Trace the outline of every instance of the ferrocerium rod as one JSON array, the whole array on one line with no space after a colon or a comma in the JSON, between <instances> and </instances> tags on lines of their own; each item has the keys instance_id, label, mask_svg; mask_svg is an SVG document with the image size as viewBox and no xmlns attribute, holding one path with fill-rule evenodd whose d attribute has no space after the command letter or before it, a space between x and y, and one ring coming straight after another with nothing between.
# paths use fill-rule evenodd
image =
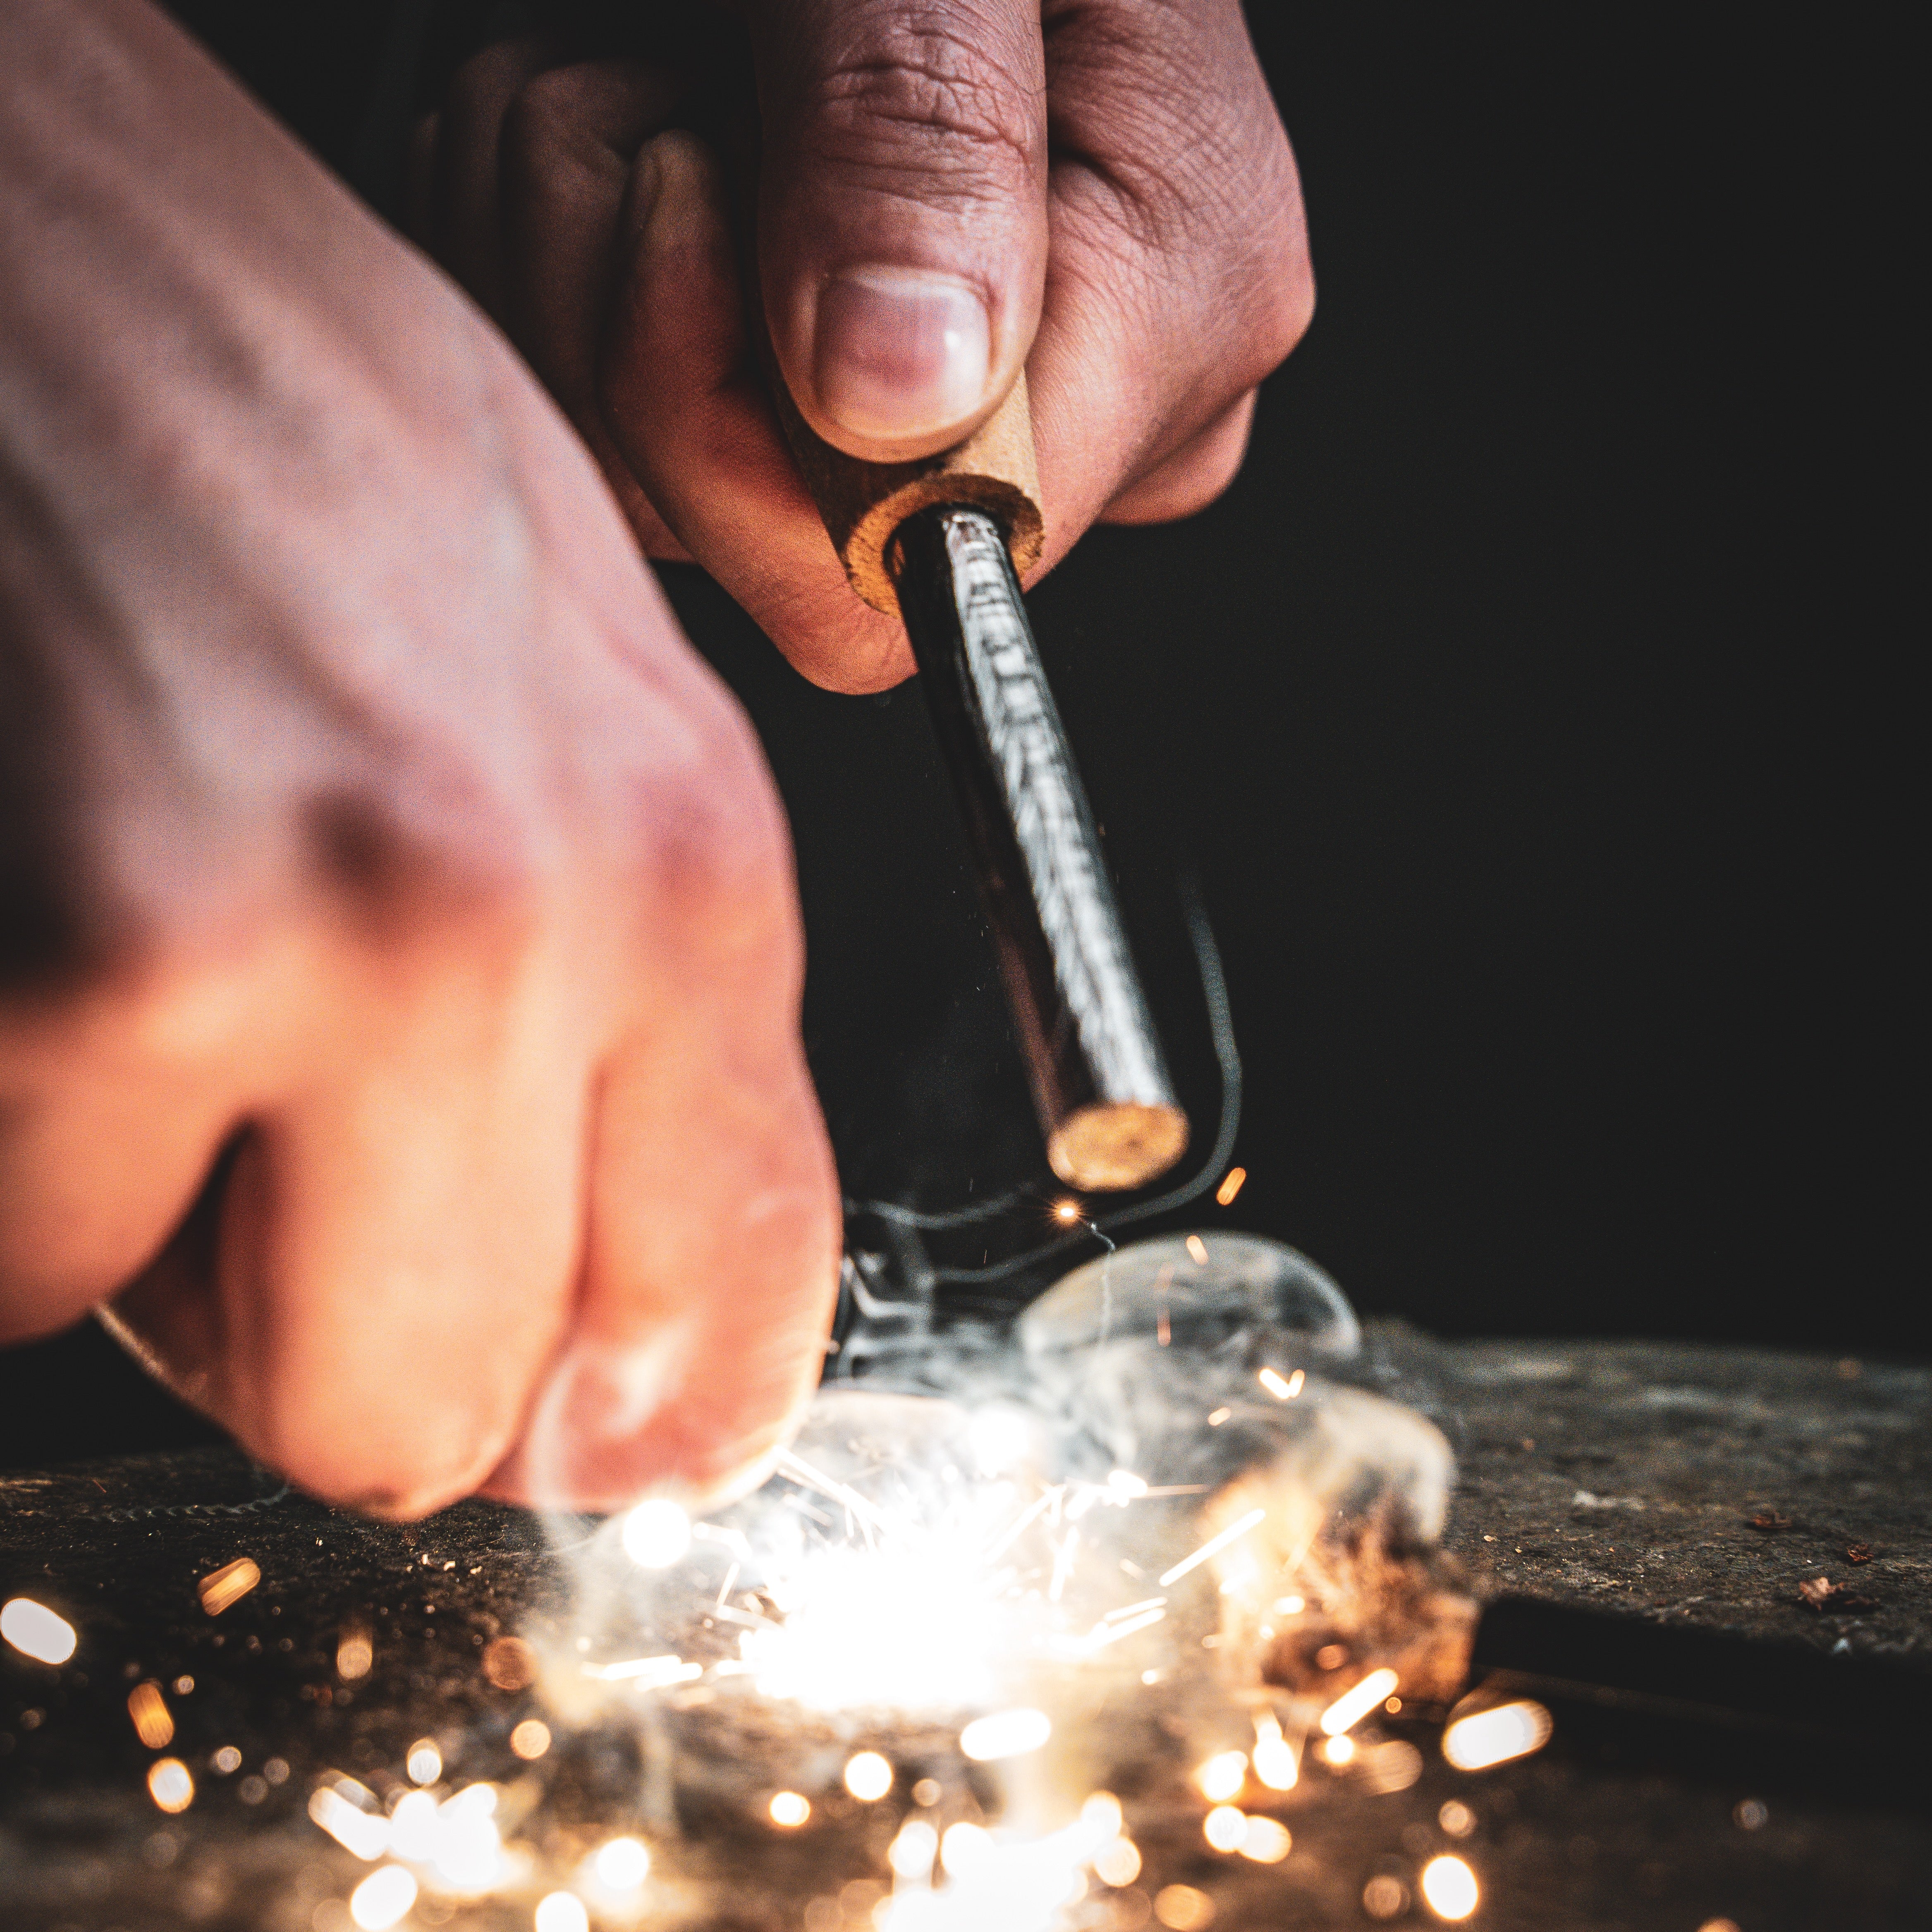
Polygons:
<instances>
[{"instance_id":1,"label":"ferrocerium rod","mask_svg":"<svg viewBox=\"0 0 1932 1932\"><path fill-rule=\"evenodd\" d=\"M1092 816L1024 611L1005 534L988 511L967 503L922 508L898 525L885 556L964 820L970 850L1054 1172L1072 1186L1090 1191L1132 1189L1167 1171L1184 1153L1188 1134L1130 955Z\"/></svg>"},{"instance_id":2,"label":"ferrocerium rod","mask_svg":"<svg viewBox=\"0 0 1932 1932\"><path fill-rule=\"evenodd\" d=\"M968 841L1054 1172L1082 1190L1128 1190L1154 1180L1180 1158L1189 1137L1128 949L1094 822L1024 613L1017 573L1041 556L1045 531L1024 374L997 409L966 440L934 456L902 463L867 463L829 446L806 424L782 380L773 382L773 402L853 590L869 605L904 622L966 822Z\"/></svg>"}]
</instances>

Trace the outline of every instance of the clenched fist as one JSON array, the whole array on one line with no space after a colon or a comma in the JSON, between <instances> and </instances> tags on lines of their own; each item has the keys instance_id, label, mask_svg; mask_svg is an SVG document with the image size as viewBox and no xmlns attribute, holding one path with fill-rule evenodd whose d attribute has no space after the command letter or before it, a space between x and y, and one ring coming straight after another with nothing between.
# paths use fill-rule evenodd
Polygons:
<instances>
[{"instance_id":1,"label":"clenched fist","mask_svg":"<svg viewBox=\"0 0 1932 1932\"><path fill-rule=\"evenodd\" d=\"M742 34L676 58L601 58L534 39L491 46L470 62L418 144L412 225L510 334L584 434L651 555L694 558L735 595L805 675L841 691L880 689L914 668L902 632L852 596L766 400L760 331L801 413L823 438L856 456L892 460L941 450L970 433L1027 370L1052 564L1094 521L1150 522L1190 513L1226 488L1243 456L1258 382L1288 354L1308 322L1312 296L1296 170L1234 0L748 0ZM754 261L757 300L746 303L740 262Z\"/></svg>"},{"instance_id":2,"label":"clenched fist","mask_svg":"<svg viewBox=\"0 0 1932 1932\"><path fill-rule=\"evenodd\" d=\"M0 16L0 1340L51 1331L102 1302L163 1375L262 1458L323 1497L407 1516L484 1486L514 1498L608 1508L658 1484L698 1501L752 1476L817 1381L836 1274L839 1218L832 1163L796 1035L802 950L784 824L747 721L682 638L583 446L496 333L440 274L372 220L140 0L11 0Z\"/></svg>"}]
</instances>

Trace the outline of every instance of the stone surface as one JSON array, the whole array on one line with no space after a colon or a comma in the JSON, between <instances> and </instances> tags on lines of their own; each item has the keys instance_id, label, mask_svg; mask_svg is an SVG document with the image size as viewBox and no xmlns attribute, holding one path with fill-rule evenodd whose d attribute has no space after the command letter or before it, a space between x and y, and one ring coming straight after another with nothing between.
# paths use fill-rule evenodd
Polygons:
<instances>
[{"instance_id":1,"label":"stone surface","mask_svg":"<svg viewBox=\"0 0 1932 1932\"><path fill-rule=\"evenodd\" d=\"M392 1790L413 1739L435 1737L454 1780L493 1779L533 1866L521 1885L476 1906L424 1901L409 1924L524 1928L537 1897L612 1830L634 1829L660 1848L644 1925L778 1930L868 1922L903 1793L874 1808L824 1794L812 1826L790 1836L667 1772L667 1747L704 1712L668 1710L655 1730L566 1730L533 1765L512 1754L511 1728L538 1710L534 1692L494 1685L481 1665L488 1645L560 1606L563 1579L542 1524L520 1513L470 1503L407 1530L366 1522L284 1493L230 1452L208 1450L64 1468L0 1480L0 1596L32 1595L72 1619L81 1647L59 1670L0 1650L0 1887L8 1928L346 1932L346 1894L366 1869L308 1822L308 1793L329 1768ZM1456 1444L1462 1468L1447 1538L1481 1592L1508 1592L1932 1669L1932 1376L1916 1366L1847 1364L1740 1349L1594 1342L1443 1344L1371 1324L1366 1368L1378 1387L1435 1416ZM1484 1887L1475 1924L1589 1932L1688 1932L1727 1918L1744 1931L1932 1924L1932 1827L1901 1802L1845 1802L1682 1751L1645 1767L1609 1766L1568 1748L1564 1726L1544 1753L1486 1774L1455 1772L1436 1748L1440 1725L1411 1711L1364 1728L1362 1763L1344 1772L1309 1763L1298 1789L1266 1803L1293 1832L1293 1851L1272 1867L1209 1852L1182 1748L1150 1746L1141 1783L1120 1790L1147 1868L1138 1887L1089 1897L1068 1923L1096 1928L1145 1924L1150 1891L1184 1882L1213 1897L1222 1929L1366 1926L1364 1886L1391 1879L1407 1923L1436 1923L1414 1897L1421 1865L1442 1852L1466 1858ZM134 1683L187 1676L192 1690L164 1690L196 1798L178 1817L155 1809L125 1700ZM217 1618L201 1609L197 1580L244 1555L261 1565L260 1585ZM360 1630L370 1639L372 1670L346 1682L335 1667L340 1638ZM1150 1735L1181 1737L1186 1716L1153 1700ZM1799 1587L1822 1576L1848 1591L1814 1606ZM1466 1837L1444 1828L1450 1801L1468 1808ZM226 1774L212 1760L225 1744L241 1758ZM783 1726L760 1746L784 1762Z\"/></svg>"}]
</instances>

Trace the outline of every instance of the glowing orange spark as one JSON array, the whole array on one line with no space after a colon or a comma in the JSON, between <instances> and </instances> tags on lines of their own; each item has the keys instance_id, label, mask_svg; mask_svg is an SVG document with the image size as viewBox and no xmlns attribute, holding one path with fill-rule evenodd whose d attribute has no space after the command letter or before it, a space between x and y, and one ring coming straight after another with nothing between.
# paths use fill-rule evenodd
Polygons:
<instances>
[{"instance_id":1,"label":"glowing orange spark","mask_svg":"<svg viewBox=\"0 0 1932 1932\"><path fill-rule=\"evenodd\" d=\"M1165 1588L1255 1528L1266 1517L1266 1509L1257 1507L1207 1542L1159 1578L1160 1586Z\"/></svg>"},{"instance_id":2,"label":"glowing orange spark","mask_svg":"<svg viewBox=\"0 0 1932 1932\"><path fill-rule=\"evenodd\" d=\"M1218 1204L1226 1208L1232 1204L1247 1177L1247 1169L1238 1166L1230 1169L1216 1190L1215 1198Z\"/></svg>"},{"instance_id":3,"label":"glowing orange spark","mask_svg":"<svg viewBox=\"0 0 1932 1932\"><path fill-rule=\"evenodd\" d=\"M202 1609L210 1616L218 1616L255 1588L261 1582L261 1570L253 1560L244 1556L221 1567L200 1580L199 1594Z\"/></svg>"}]
</instances>

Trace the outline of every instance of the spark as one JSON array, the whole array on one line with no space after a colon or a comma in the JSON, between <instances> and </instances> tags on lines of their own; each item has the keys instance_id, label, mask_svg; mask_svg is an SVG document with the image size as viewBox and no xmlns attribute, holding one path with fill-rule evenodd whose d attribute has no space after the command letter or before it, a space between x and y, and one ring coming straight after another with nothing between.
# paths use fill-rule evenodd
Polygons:
<instances>
[{"instance_id":1,"label":"spark","mask_svg":"<svg viewBox=\"0 0 1932 1932\"><path fill-rule=\"evenodd\" d=\"M511 1732L509 1742L512 1753L520 1759L531 1762L545 1755L553 1739L549 1728L540 1720L532 1718L520 1721Z\"/></svg>"},{"instance_id":2,"label":"spark","mask_svg":"<svg viewBox=\"0 0 1932 1932\"><path fill-rule=\"evenodd\" d=\"M499 1883L503 1864L500 1832L494 1816L498 1794L492 1785L482 1784L470 1786L450 1796L439 1807L432 1867L446 1888L460 1894L481 1894Z\"/></svg>"},{"instance_id":3,"label":"spark","mask_svg":"<svg viewBox=\"0 0 1932 1932\"><path fill-rule=\"evenodd\" d=\"M1434 1858L1424 1866L1420 1876L1420 1886L1424 1899L1436 1915L1446 1920L1458 1921L1468 1918L1474 1910L1480 1894L1474 1871L1462 1858L1448 1853Z\"/></svg>"},{"instance_id":4,"label":"spark","mask_svg":"<svg viewBox=\"0 0 1932 1932\"><path fill-rule=\"evenodd\" d=\"M1292 1835L1287 1828L1273 1818L1262 1814L1248 1816L1242 1841L1237 1848L1242 1856L1257 1863L1277 1864L1286 1857L1292 1847Z\"/></svg>"},{"instance_id":5,"label":"spark","mask_svg":"<svg viewBox=\"0 0 1932 1932\"><path fill-rule=\"evenodd\" d=\"M1220 1753L1208 1759L1198 1770L1196 1780L1203 1793L1211 1802L1224 1804L1239 1795L1246 1783L1248 1766L1246 1753L1237 1750Z\"/></svg>"},{"instance_id":6,"label":"spark","mask_svg":"<svg viewBox=\"0 0 1932 1932\"><path fill-rule=\"evenodd\" d=\"M220 1568L201 1579L197 1588L202 1610L211 1616L219 1616L258 1586L262 1574L258 1564L252 1559L244 1556Z\"/></svg>"},{"instance_id":7,"label":"spark","mask_svg":"<svg viewBox=\"0 0 1932 1932\"><path fill-rule=\"evenodd\" d=\"M382 1856L389 1847L390 1832L388 1821L376 1813L374 1795L355 1780L338 1776L320 1784L310 1795L308 1808L310 1820L355 1856L372 1863Z\"/></svg>"},{"instance_id":8,"label":"spark","mask_svg":"<svg viewBox=\"0 0 1932 1932\"><path fill-rule=\"evenodd\" d=\"M417 1899L418 1888L416 1877L404 1866L385 1865L363 1880L352 1893L349 1901L350 1913L356 1924L364 1932L388 1932L410 1911Z\"/></svg>"},{"instance_id":9,"label":"spark","mask_svg":"<svg viewBox=\"0 0 1932 1932\"><path fill-rule=\"evenodd\" d=\"M1160 1306L1157 1315L1156 1330L1158 1345L1164 1348L1171 1346L1172 1332L1169 1308L1165 1302Z\"/></svg>"},{"instance_id":10,"label":"spark","mask_svg":"<svg viewBox=\"0 0 1932 1932\"><path fill-rule=\"evenodd\" d=\"M1206 1267L1208 1259L1208 1252L1204 1243L1198 1234L1190 1234L1186 1240L1186 1246L1190 1256L1197 1266Z\"/></svg>"},{"instance_id":11,"label":"spark","mask_svg":"<svg viewBox=\"0 0 1932 1932\"><path fill-rule=\"evenodd\" d=\"M1382 1668L1371 1672L1329 1706L1320 1719L1320 1729L1331 1738L1349 1730L1394 1690L1400 1679L1393 1669Z\"/></svg>"},{"instance_id":12,"label":"spark","mask_svg":"<svg viewBox=\"0 0 1932 1932\"><path fill-rule=\"evenodd\" d=\"M1240 1847L1246 1835L1248 1820L1239 1809L1230 1804L1220 1804L1209 1811L1203 1823L1203 1834L1211 1847L1222 1852L1232 1852Z\"/></svg>"},{"instance_id":13,"label":"spark","mask_svg":"<svg viewBox=\"0 0 1932 1932\"><path fill-rule=\"evenodd\" d=\"M674 1654L625 1660L603 1665L586 1664L580 1666L584 1676L603 1681L630 1682L638 1690L647 1691L694 1681L704 1674L704 1665L687 1662Z\"/></svg>"},{"instance_id":14,"label":"spark","mask_svg":"<svg viewBox=\"0 0 1932 1932\"><path fill-rule=\"evenodd\" d=\"M1247 1177L1247 1169L1238 1166L1230 1169L1216 1190L1215 1198L1218 1204L1224 1208L1232 1204L1238 1194Z\"/></svg>"},{"instance_id":15,"label":"spark","mask_svg":"<svg viewBox=\"0 0 1932 1932\"><path fill-rule=\"evenodd\" d=\"M1444 1756L1453 1766L1464 1772L1484 1769L1534 1753L1548 1741L1554 1726L1548 1709L1532 1700L1521 1699L1454 1720L1445 1730L1442 1742Z\"/></svg>"},{"instance_id":16,"label":"spark","mask_svg":"<svg viewBox=\"0 0 1932 1932\"><path fill-rule=\"evenodd\" d=\"M584 1902L574 1893L565 1890L552 1892L540 1900L533 1912L534 1932L590 1932L590 1916Z\"/></svg>"},{"instance_id":17,"label":"spark","mask_svg":"<svg viewBox=\"0 0 1932 1932\"><path fill-rule=\"evenodd\" d=\"M211 1763L218 1774L225 1776L231 1774L239 1768L243 1761L243 1754L238 1748L229 1744L219 1748L212 1755Z\"/></svg>"},{"instance_id":18,"label":"spark","mask_svg":"<svg viewBox=\"0 0 1932 1932\"><path fill-rule=\"evenodd\" d=\"M1271 1790L1283 1791L1294 1788L1299 1778L1296 1750L1283 1735L1280 1720L1271 1712L1258 1714L1254 1720L1257 1742L1252 1756L1255 1774L1261 1783Z\"/></svg>"},{"instance_id":19,"label":"spark","mask_svg":"<svg viewBox=\"0 0 1932 1932\"><path fill-rule=\"evenodd\" d=\"M158 1682L149 1680L136 1684L129 1694L127 1702L129 1714L141 1744L152 1750L163 1750L173 1738L176 1727Z\"/></svg>"},{"instance_id":20,"label":"spark","mask_svg":"<svg viewBox=\"0 0 1932 1932\"><path fill-rule=\"evenodd\" d=\"M614 1892L628 1892L640 1887L651 1870L652 1858L649 1848L634 1837L621 1836L612 1838L599 1848L591 1862L597 1881Z\"/></svg>"},{"instance_id":21,"label":"spark","mask_svg":"<svg viewBox=\"0 0 1932 1932\"><path fill-rule=\"evenodd\" d=\"M1070 1528L1056 1555L1048 1591L1049 1601L1057 1604L1060 1601L1080 1544L1080 1532L1076 1528Z\"/></svg>"},{"instance_id":22,"label":"spark","mask_svg":"<svg viewBox=\"0 0 1932 1932\"><path fill-rule=\"evenodd\" d=\"M1286 1378L1270 1366L1264 1366L1258 1372L1258 1379L1267 1390L1279 1400L1286 1402L1292 1400L1299 1394L1305 1382L1305 1372L1298 1368Z\"/></svg>"},{"instance_id":23,"label":"spark","mask_svg":"<svg viewBox=\"0 0 1932 1932\"><path fill-rule=\"evenodd\" d=\"M1458 1800L1450 1799L1441 1807L1438 1814L1438 1822L1443 1831L1449 1835L1459 1839L1469 1836L1474 1830L1477 1821L1475 1815L1468 1806Z\"/></svg>"},{"instance_id":24,"label":"spark","mask_svg":"<svg viewBox=\"0 0 1932 1932\"><path fill-rule=\"evenodd\" d=\"M1327 1738L1321 1748L1321 1754L1326 1762L1339 1769L1351 1763L1358 1753L1354 1739L1344 1733Z\"/></svg>"},{"instance_id":25,"label":"spark","mask_svg":"<svg viewBox=\"0 0 1932 1932\"><path fill-rule=\"evenodd\" d=\"M1208 1426L1218 1428L1229 1420L1234 1413L1232 1407L1223 1406L1212 1412L1207 1418Z\"/></svg>"},{"instance_id":26,"label":"spark","mask_svg":"<svg viewBox=\"0 0 1932 1932\"><path fill-rule=\"evenodd\" d=\"M335 1662L338 1674L346 1681L356 1681L368 1675L374 1665L373 1640L365 1630L354 1629L344 1633L338 1643Z\"/></svg>"},{"instance_id":27,"label":"spark","mask_svg":"<svg viewBox=\"0 0 1932 1932\"><path fill-rule=\"evenodd\" d=\"M908 1819L892 1842L888 1851L888 1862L896 1877L915 1882L928 1881L937 1858L940 1842L938 1832L931 1823L922 1819Z\"/></svg>"},{"instance_id":28,"label":"spark","mask_svg":"<svg viewBox=\"0 0 1932 1932\"><path fill-rule=\"evenodd\" d=\"M1052 1721L1045 1712L1033 1708L1023 1707L984 1716L968 1724L960 1733L959 1744L963 1755L976 1762L994 1762L1030 1754L1044 1747L1052 1735Z\"/></svg>"},{"instance_id":29,"label":"spark","mask_svg":"<svg viewBox=\"0 0 1932 1932\"><path fill-rule=\"evenodd\" d=\"M1266 1509L1257 1507L1217 1534L1159 1578L1160 1585L1164 1589L1254 1528L1265 1519Z\"/></svg>"},{"instance_id":30,"label":"spark","mask_svg":"<svg viewBox=\"0 0 1932 1932\"><path fill-rule=\"evenodd\" d=\"M55 1612L30 1598L15 1598L0 1607L0 1636L22 1654L46 1664L57 1666L68 1661L77 1646L77 1635L73 1626Z\"/></svg>"},{"instance_id":31,"label":"spark","mask_svg":"<svg viewBox=\"0 0 1932 1932\"><path fill-rule=\"evenodd\" d=\"M810 1802L800 1794L788 1790L775 1793L770 1801L767 1810L773 1822L782 1828L795 1828L806 1823L812 1813Z\"/></svg>"},{"instance_id":32,"label":"spark","mask_svg":"<svg viewBox=\"0 0 1932 1932\"><path fill-rule=\"evenodd\" d=\"M1162 1888L1154 1900L1155 1916L1160 1924L1174 1932L1200 1932L1210 1924L1216 1914L1213 1900L1194 1887L1177 1884Z\"/></svg>"},{"instance_id":33,"label":"spark","mask_svg":"<svg viewBox=\"0 0 1932 1932\"><path fill-rule=\"evenodd\" d=\"M1081 1219L1080 1204L1076 1200L1066 1199L1057 1203L1053 1210L1054 1217L1064 1224L1071 1225Z\"/></svg>"},{"instance_id":34,"label":"spark","mask_svg":"<svg viewBox=\"0 0 1932 1932\"><path fill-rule=\"evenodd\" d=\"M412 1781L420 1786L434 1784L442 1774L442 1760L439 1747L433 1738L421 1738L410 1747L405 1760L405 1768Z\"/></svg>"},{"instance_id":35,"label":"spark","mask_svg":"<svg viewBox=\"0 0 1932 1932\"><path fill-rule=\"evenodd\" d=\"M620 1537L625 1552L639 1568L656 1570L670 1568L681 1560L688 1550L693 1539L692 1520L682 1508L670 1498L655 1498L639 1503L626 1516Z\"/></svg>"},{"instance_id":36,"label":"spark","mask_svg":"<svg viewBox=\"0 0 1932 1932\"><path fill-rule=\"evenodd\" d=\"M1142 1861L1139 1851L1130 1839L1118 1836L1102 1848L1093 1861L1096 1874L1109 1886L1120 1889L1132 1884L1142 1870Z\"/></svg>"},{"instance_id":37,"label":"spark","mask_svg":"<svg viewBox=\"0 0 1932 1932\"><path fill-rule=\"evenodd\" d=\"M188 1768L178 1758L165 1757L157 1760L150 1766L147 1777L148 1788L152 1801L161 1811L172 1814L184 1811L193 1802L195 1794L194 1781Z\"/></svg>"},{"instance_id":38,"label":"spark","mask_svg":"<svg viewBox=\"0 0 1932 1932\"><path fill-rule=\"evenodd\" d=\"M868 1534L890 1532L890 1526L877 1508L849 1486L831 1478L790 1450L781 1452L778 1466L781 1472L831 1499L839 1502Z\"/></svg>"},{"instance_id":39,"label":"spark","mask_svg":"<svg viewBox=\"0 0 1932 1932\"><path fill-rule=\"evenodd\" d=\"M511 1692L523 1690L536 1681L538 1663L531 1647L523 1639L508 1636L495 1638L483 1648L481 1660L484 1676L496 1688Z\"/></svg>"},{"instance_id":40,"label":"spark","mask_svg":"<svg viewBox=\"0 0 1932 1932\"><path fill-rule=\"evenodd\" d=\"M1115 1468L1109 1473L1107 1486L1126 1501L1144 1498L1149 1494L1149 1486L1144 1479L1134 1473L1121 1468Z\"/></svg>"},{"instance_id":41,"label":"spark","mask_svg":"<svg viewBox=\"0 0 1932 1932\"><path fill-rule=\"evenodd\" d=\"M848 1760L844 1769L843 1780L848 1791L861 1802L872 1802L884 1798L891 1790L896 1777L891 1762L878 1752L868 1750L857 1753Z\"/></svg>"}]
</instances>

